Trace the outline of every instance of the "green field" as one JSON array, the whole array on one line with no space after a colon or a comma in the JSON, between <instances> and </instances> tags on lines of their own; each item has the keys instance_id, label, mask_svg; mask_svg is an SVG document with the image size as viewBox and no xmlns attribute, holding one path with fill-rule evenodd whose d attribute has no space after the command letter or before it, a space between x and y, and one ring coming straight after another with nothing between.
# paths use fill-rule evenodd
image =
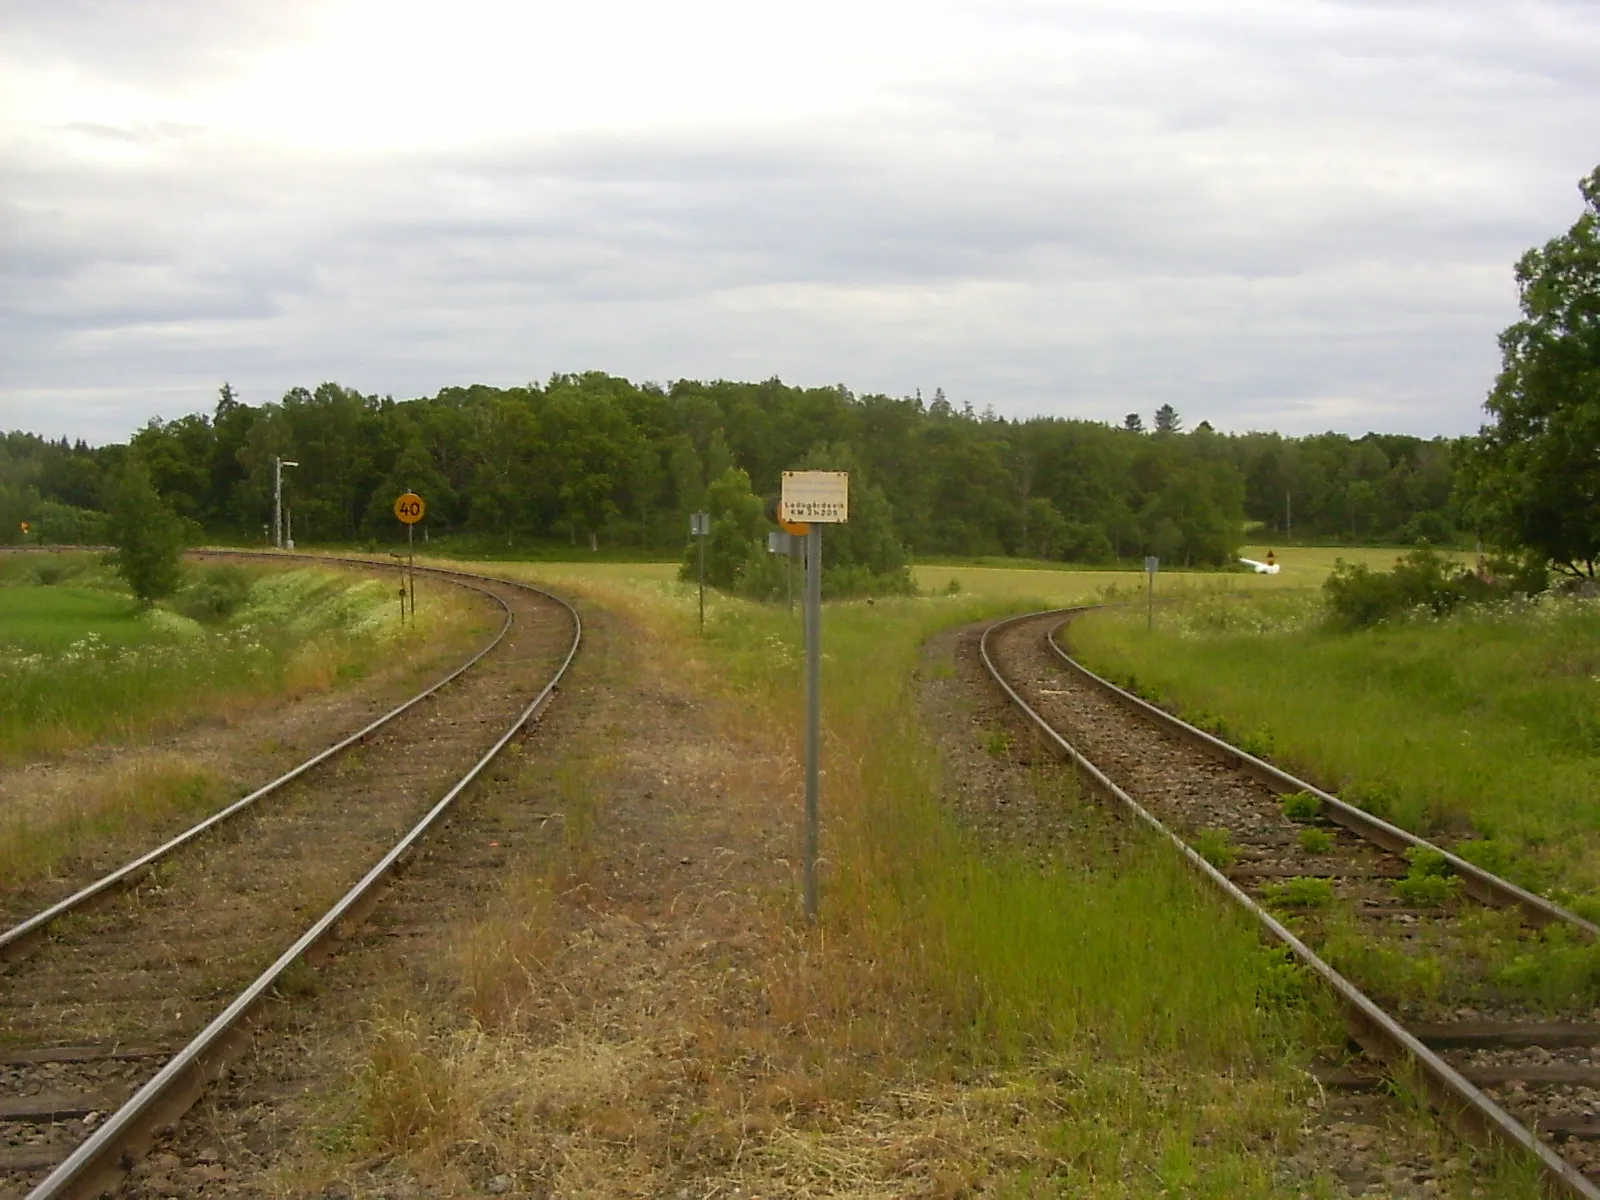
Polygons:
<instances>
[{"instance_id":1,"label":"green field","mask_svg":"<svg viewBox=\"0 0 1600 1200\"><path fill-rule=\"evenodd\" d=\"M1081 619L1072 626L1070 642L1087 664L1258 750L1263 750L1352 800L1420 833L1455 844L1464 854L1565 899L1589 915L1600 915L1600 603L1546 598L1537 604L1502 605L1345 634L1323 627L1318 594L1302 589L1253 599L1210 597L1158 614L1156 632L1147 635L1141 612L1106 612Z\"/></svg>"},{"instance_id":2,"label":"green field","mask_svg":"<svg viewBox=\"0 0 1600 1200\"><path fill-rule=\"evenodd\" d=\"M93 555L7 555L0 571L0 667L7 684L0 692L0 761L44 754L104 737L122 737L184 720L199 710L226 711L270 696L328 687L341 678L358 676L402 635L387 583L314 568L288 570L215 568L192 572L190 585L167 605L144 612ZM462 623L458 604L430 609L420 627L403 631L408 643ZM204 601L231 594L229 611L207 615ZM174 607L207 616L204 622L174 611ZM64 580L50 585L37 582L41 575Z\"/></svg>"},{"instance_id":3,"label":"green field","mask_svg":"<svg viewBox=\"0 0 1600 1200\"><path fill-rule=\"evenodd\" d=\"M130 596L100 590L66 587L13 587L0 587L0 641L35 651L61 650L93 633L108 644L129 645L148 639L149 625L139 620L136 606Z\"/></svg>"}]
</instances>

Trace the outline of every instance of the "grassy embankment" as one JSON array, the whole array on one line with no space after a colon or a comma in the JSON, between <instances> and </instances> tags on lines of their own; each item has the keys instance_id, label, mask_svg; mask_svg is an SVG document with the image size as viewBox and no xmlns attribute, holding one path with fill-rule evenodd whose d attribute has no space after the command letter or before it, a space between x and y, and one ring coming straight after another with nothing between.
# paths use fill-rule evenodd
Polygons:
<instances>
[{"instance_id":1,"label":"grassy embankment","mask_svg":"<svg viewBox=\"0 0 1600 1200\"><path fill-rule=\"evenodd\" d=\"M1299 589L1241 599L1215 596L1158 613L1155 634L1147 636L1142 612L1104 612L1075 622L1069 639L1086 664L1254 750L1268 754L1360 805L1561 901L1590 918L1600 917L1600 602L1548 597L1535 604L1507 604L1347 633L1326 628L1318 592ZM1555 1002L1564 994L1600 998L1600 955L1556 938L1500 968L1502 984L1530 986Z\"/></svg>"},{"instance_id":2,"label":"grassy embankment","mask_svg":"<svg viewBox=\"0 0 1600 1200\"><path fill-rule=\"evenodd\" d=\"M52 757L86 744L108 742L135 749L200 717L231 719L262 706L359 680L381 662L428 652L438 639L475 637L476 613L453 599L418 610L422 619L402 631L389 583L321 569L199 568L172 603L143 613L115 576L92 555L16 555L0 558L0 768ZM216 768L181 753L139 753L85 773L83 784L62 794L41 792L39 785L0 789L0 882L11 884L48 874L81 845L136 830L176 814L208 810L227 794L229 783Z\"/></svg>"},{"instance_id":3,"label":"grassy embankment","mask_svg":"<svg viewBox=\"0 0 1600 1200\"><path fill-rule=\"evenodd\" d=\"M771 979L805 979L804 1026L814 1061L834 1069L852 1063L890 1092L931 1079L972 1078L977 1106L1000 1105L1009 1134L1022 1127L1035 1141L1025 1161L980 1161L968 1182L996 1195L1257 1197L1332 1194L1328 1179L1285 1178L1280 1163L1297 1148L1315 1089L1304 1071L1316 1048L1339 1044L1323 999L1293 966L1261 943L1253 926L1198 882L1171 854L1088 804L1078 813L1083 835L1053 860L982 846L940 802L941 771L921 721L915 679L921 645L936 631L1005 611L1091 599L1106 577L1096 571L1075 579L1059 573L1029 602L1008 578L991 595L830 605L825 625L827 871L822 925L816 933L775 949ZM709 690L793 761L800 680L797 618L779 609L710 596L705 640L695 638L693 590L662 582L657 572L553 566L514 571L628 613ZM1504 1165L1504 1179L1455 1194L1534 1195L1519 1167ZM394 1069L391 1045L380 1041L363 1083ZM1057 802L1076 808L1080 799L1058 781ZM419 1148L403 1140L378 1148L405 1153Z\"/></svg>"}]
</instances>

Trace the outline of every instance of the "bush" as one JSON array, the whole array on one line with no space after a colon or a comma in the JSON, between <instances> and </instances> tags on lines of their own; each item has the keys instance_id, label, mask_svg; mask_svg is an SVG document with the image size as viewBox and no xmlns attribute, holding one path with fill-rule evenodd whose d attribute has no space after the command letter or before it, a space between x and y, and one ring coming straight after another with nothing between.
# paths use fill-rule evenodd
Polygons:
<instances>
[{"instance_id":1,"label":"bush","mask_svg":"<svg viewBox=\"0 0 1600 1200\"><path fill-rule=\"evenodd\" d=\"M1307 828L1300 831L1298 843L1302 851L1310 855L1320 855L1328 853L1333 847L1334 839L1332 833L1326 830L1317 828Z\"/></svg>"},{"instance_id":2,"label":"bush","mask_svg":"<svg viewBox=\"0 0 1600 1200\"><path fill-rule=\"evenodd\" d=\"M252 580L250 574L238 566L225 564L210 567L179 593L171 606L184 616L203 623L218 623L233 615L249 598Z\"/></svg>"},{"instance_id":3,"label":"bush","mask_svg":"<svg viewBox=\"0 0 1600 1200\"><path fill-rule=\"evenodd\" d=\"M1505 597L1513 593L1543 590L1543 566L1507 560L1486 564L1483 574L1462 569L1424 544L1398 560L1390 572L1377 572L1363 564L1354 564L1339 560L1323 586L1332 625L1346 629L1361 628L1421 610L1441 617L1461 606Z\"/></svg>"},{"instance_id":4,"label":"bush","mask_svg":"<svg viewBox=\"0 0 1600 1200\"><path fill-rule=\"evenodd\" d=\"M1294 821L1307 821L1316 819L1321 813L1321 800L1311 793L1302 791L1287 795L1282 798L1282 805L1285 816Z\"/></svg>"},{"instance_id":5,"label":"bush","mask_svg":"<svg viewBox=\"0 0 1600 1200\"><path fill-rule=\"evenodd\" d=\"M1264 888L1264 894L1269 902L1276 905L1292 907L1318 908L1330 905L1334 897L1333 884L1326 878L1300 876Z\"/></svg>"},{"instance_id":6,"label":"bush","mask_svg":"<svg viewBox=\"0 0 1600 1200\"><path fill-rule=\"evenodd\" d=\"M49 587L65 581L82 572L84 565L81 559L52 555L43 559L35 566L34 574L40 585Z\"/></svg>"},{"instance_id":7,"label":"bush","mask_svg":"<svg viewBox=\"0 0 1600 1200\"><path fill-rule=\"evenodd\" d=\"M1219 828L1206 828L1199 831L1192 840L1192 848L1212 865L1220 869L1225 869L1233 864L1237 857L1237 852L1231 843L1229 831Z\"/></svg>"}]
</instances>

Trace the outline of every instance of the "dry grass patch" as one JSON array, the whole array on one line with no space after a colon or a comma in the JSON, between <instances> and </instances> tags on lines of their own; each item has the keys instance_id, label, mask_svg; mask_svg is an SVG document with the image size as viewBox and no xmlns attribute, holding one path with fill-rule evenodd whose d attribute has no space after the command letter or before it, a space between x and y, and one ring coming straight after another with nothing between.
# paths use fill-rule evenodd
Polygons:
<instances>
[{"instance_id":1,"label":"dry grass patch","mask_svg":"<svg viewBox=\"0 0 1600 1200\"><path fill-rule=\"evenodd\" d=\"M123 838L166 823L175 817L200 814L213 808L227 795L227 782L215 769L176 754L161 754L126 764L116 764L67 790L43 786L24 803L12 805L0 820L0 886L16 886L54 876L83 846Z\"/></svg>"}]
</instances>

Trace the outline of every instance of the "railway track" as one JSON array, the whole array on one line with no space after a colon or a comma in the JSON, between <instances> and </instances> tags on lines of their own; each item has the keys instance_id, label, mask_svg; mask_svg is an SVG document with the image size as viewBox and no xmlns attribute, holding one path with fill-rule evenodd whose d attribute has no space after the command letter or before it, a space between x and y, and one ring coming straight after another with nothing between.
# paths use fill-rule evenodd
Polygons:
<instances>
[{"instance_id":1,"label":"railway track","mask_svg":"<svg viewBox=\"0 0 1600 1200\"><path fill-rule=\"evenodd\" d=\"M1536 1160L1551 1195L1600 1198L1600 1026L1591 1010L1551 1011L1511 1000L1489 1009L1466 989L1425 1000L1375 999L1318 953L1338 937L1406 957L1425 952L1453 956L1467 985L1488 978L1495 962L1527 945L1542 927L1557 925L1573 943L1596 940L1596 926L1546 900L1387 823L1149 704L1087 670L1064 650L1056 633L1079 610L1058 610L999 621L984 631L979 648L984 667L1043 740L1097 790L1174 845L1195 869L1260 922L1269 938L1285 946L1336 994L1352 1040L1366 1056L1424 1092L1436 1108L1477 1136L1488 1135ZM1382 1080L1370 1070L1341 1068L1322 1072L1326 1085L1372 1087Z\"/></svg>"},{"instance_id":2,"label":"railway track","mask_svg":"<svg viewBox=\"0 0 1600 1200\"><path fill-rule=\"evenodd\" d=\"M304 989L304 973L351 933L461 794L547 703L578 651L582 623L567 602L526 585L430 568L427 572L484 593L500 605L505 619L490 642L438 683L214 816L0 935L0 954L9 958L0 977L0 1195L96 1196L117 1185L161 1130L170 1127L247 1046L251 1029L271 1006Z\"/></svg>"}]
</instances>

